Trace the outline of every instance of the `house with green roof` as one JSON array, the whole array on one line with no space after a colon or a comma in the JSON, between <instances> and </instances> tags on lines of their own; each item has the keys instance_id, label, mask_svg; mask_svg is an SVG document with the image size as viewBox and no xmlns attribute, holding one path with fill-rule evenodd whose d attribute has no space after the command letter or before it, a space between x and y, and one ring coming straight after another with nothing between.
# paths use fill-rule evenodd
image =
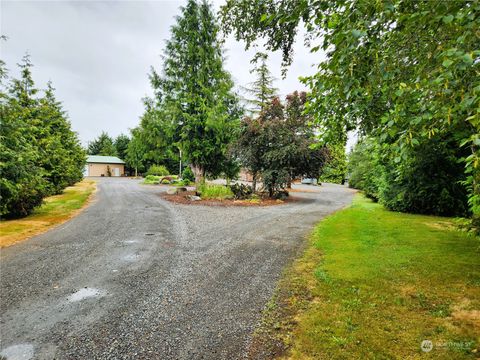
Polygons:
<instances>
[{"instance_id":1,"label":"house with green roof","mask_svg":"<svg viewBox=\"0 0 480 360\"><path fill-rule=\"evenodd\" d=\"M125 162L117 157L110 156L88 155L86 166L84 172L84 176L105 176L103 177L113 176L117 177L125 175Z\"/></svg>"}]
</instances>

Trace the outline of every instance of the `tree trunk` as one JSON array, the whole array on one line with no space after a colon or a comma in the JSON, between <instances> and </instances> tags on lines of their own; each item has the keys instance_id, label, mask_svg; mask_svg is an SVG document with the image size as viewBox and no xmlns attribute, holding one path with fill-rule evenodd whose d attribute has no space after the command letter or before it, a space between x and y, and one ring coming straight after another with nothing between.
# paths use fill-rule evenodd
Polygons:
<instances>
[{"instance_id":1,"label":"tree trunk","mask_svg":"<svg viewBox=\"0 0 480 360\"><path fill-rule=\"evenodd\" d=\"M257 174L255 171L252 175L252 192L255 193L256 191Z\"/></svg>"},{"instance_id":2,"label":"tree trunk","mask_svg":"<svg viewBox=\"0 0 480 360\"><path fill-rule=\"evenodd\" d=\"M199 165L197 165L191 164L190 166L193 173L194 173L195 179L195 184L197 187L205 182L204 176L205 174L204 168Z\"/></svg>"},{"instance_id":3,"label":"tree trunk","mask_svg":"<svg viewBox=\"0 0 480 360\"><path fill-rule=\"evenodd\" d=\"M139 177L138 176L137 166L136 168L135 166L135 178Z\"/></svg>"}]
</instances>

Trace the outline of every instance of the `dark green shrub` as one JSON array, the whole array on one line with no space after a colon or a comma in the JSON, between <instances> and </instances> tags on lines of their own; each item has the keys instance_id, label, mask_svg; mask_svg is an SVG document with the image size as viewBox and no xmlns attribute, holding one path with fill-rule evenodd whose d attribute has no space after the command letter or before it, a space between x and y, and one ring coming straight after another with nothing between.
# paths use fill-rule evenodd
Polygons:
<instances>
[{"instance_id":1,"label":"dark green shrub","mask_svg":"<svg viewBox=\"0 0 480 360\"><path fill-rule=\"evenodd\" d=\"M438 139L427 141L414 148L397 164L390 159L386 165L385 180L380 188L380 200L389 210L446 216L464 216L468 214L467 191L462 182L466 179L463 170L463 166L457 159L462 156L456 146L446 140Z\"/></svg>"},{"instance_id":2,"label":"dark green shrub","mask_svg":"<svg viewBox=\"0 0 480 360\"><path fill-rule=\"evenodd\" d=\"M175 183L176 186L185 187L185 186L189 186L192 182L186 179L181 179L183 180L177 180Z\"/></svg>"},{"instance_id":3,"label":"dark green shrub","mask_svg":"<svg viewBox=\"0 0 480 360\"><path fill-rule=\"evenodd\" d=\"M182 175L182 179L184 180L188 180L189 182L193 182L195 181L195 177L193 171L189 168L191 167L187 167L183 169Z\"/></svg>"},{"instance_id":4,"label":"dark green shrub","mask_svg":"<svg viewBox=\"0 0 480 360\"><path fill-rule=\"evenodd\" d=\"M164 176L169 175L169 171L168 170L165 166L161 165L151 165L146 174L147 175Z\"/></svg>"},{"instance_id":5,"label":"dark green shrub","mask_svg":"<svg viewBox=\"0 0 480 360\"><path fill-rule=\"evenodd\" d=\"M399 157L389 152L387 147L376 144L375 139L364 139L355 146L349 157L349 185L353 187L364 191L367 196L382 203L388 210L446 216L468 216L467 190L463 184L465 177L462 164L457 159L465 156L449 139L431 139L405 151L403 156Z\"/></svg>"},{"instance_id":6,"label":"dark green shrub","mask_svg":"<svg viewBox=\"0 0 480 360\"><path fill-rule=\"evenodd\" d=\"M36 207L41 205L43 200L47 193L47 183L39 176L33 175L35 174L30 175L24 172L14 179L13 177L8 180L3 177L5 173L2 170L2 178L0 180L0 191L1 197L0 216L8 218L22 217L30 214L34 209Z\"/></svg>"},{"instance_id":7,"label":"dark green shrub","mask_svg":"<svg viewBox=\"0 0 480 360\"><path fill-rule=\"evenodd\" d=\"M234 198L239 200L243 199L247 199L250 198L253 193L252 187L248 185L242 184L236 184L238 183L229 186L234 195Z\"/></svg>"}]
</instances>

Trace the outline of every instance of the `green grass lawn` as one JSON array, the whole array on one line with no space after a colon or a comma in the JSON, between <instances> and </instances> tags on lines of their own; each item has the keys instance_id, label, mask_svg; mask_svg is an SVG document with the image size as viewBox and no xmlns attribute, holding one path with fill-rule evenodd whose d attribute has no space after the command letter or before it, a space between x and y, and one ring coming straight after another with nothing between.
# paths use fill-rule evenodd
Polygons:
<instances>
[{"instance_id":1,"label":"green grass lawn","mask_svg":"<svg viewBox=\"0 0 480 360\"><path fill-rule=\"evenodd\" d=\"M66 188L62 194L48 197L44 199L44 203L30 215L20 219L4 220L0 221L0 247L6 247L35 235L42 233L57 225L61 224L75 215L80 209L86 205L89 198L96 187L96 183L91 180L84 180L72 186Z\"/></svg>"},{"instance_id":2,"label":"green grass lawn","mask_svg":"<svg viewBox=\"0 0 480 360\"><path fill-rule=\"evenodd\" d=\"M480 240L455 229L452 219L390 212L359 195L351 206L327 218L315 228L309 245L303 256L293 264L282 279L276 296L269 305L263 325L257 333L257 342L269 343L277 353L287 358L302 359L407 359L415 358L452 359L474 358L479 355L480 319ZM423 340L431 340L434 348L428 353L422 352L420 345Z\"/></svg>"}]
</instances>

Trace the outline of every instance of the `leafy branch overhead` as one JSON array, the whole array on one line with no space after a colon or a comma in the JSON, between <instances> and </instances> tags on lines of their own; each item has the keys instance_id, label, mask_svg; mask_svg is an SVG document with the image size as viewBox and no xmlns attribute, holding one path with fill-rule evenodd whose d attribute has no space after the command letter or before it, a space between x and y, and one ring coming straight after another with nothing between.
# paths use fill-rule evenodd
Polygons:
<instances>
[{"instance_id":1,"label":"leafy branch overhead","mask_svg":"<svg viewBox=\"0 0 480 360\"><path fill-rule=\"evenodd\" d=\"M291 64L293 56L293 45L301 25L305 28L305 39L312 52L325 52L326 60L318 64L318 72L304 80L311 90L312 95L307 105L322 130L323 141L334 141L350 130L358 129L361 136L370 135L379 143L388 145L398 163L406 161L411 148L430 140L450 138L457 146L468 150L469 155L457 159L464 164L471 211L480 217L480 79L479 75L480 57L480 32L480 3L476 1L399 1L337 0L327 1L305 0L239 0L228 0L221 11L225 31L246 42L248 48L257 41L264 41L266 50L283 52L284 66Z\"/></svg>"}]
</instances>

